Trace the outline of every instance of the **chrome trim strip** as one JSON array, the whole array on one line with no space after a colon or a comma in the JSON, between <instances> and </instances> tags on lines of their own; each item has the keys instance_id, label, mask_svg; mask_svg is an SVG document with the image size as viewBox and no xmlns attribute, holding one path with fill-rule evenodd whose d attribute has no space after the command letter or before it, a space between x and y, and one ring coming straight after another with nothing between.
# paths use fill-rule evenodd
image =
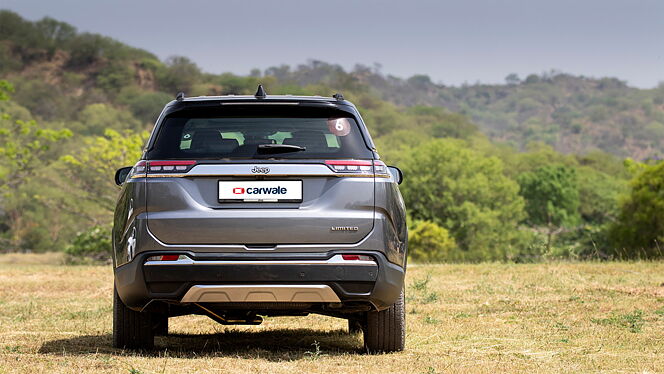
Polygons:
<instances>
[{"instance_id":1,"label":"chrome trim strip","mask_svg":"<svg viewBox=\"0 0 664 374\"><path fill-rule=\"evenodd\" d=\"M200 260L196 261L189 258L183 259L179 259L175 261L148 261L144 263L145 266L184 265L324 265L377 266L376 261L354 260L344 260L342 255L337 254L326 260L248 260L244 261L240 260L231 260L227 261L221 260Z\"/></svg>"},{"instance_id":2,"label":"chrome trim strip","mask_svg":"<svg viewBox=\"0 0 664 374\"><path fill-rule=\"evenodd\" d=\"M145 177L144 175L138 176L133 176L130 178L142 178L146 177L151 178L165 178L169 177L174 178L197 177L254 177L258 174L147 174ZM357 174L259 174L264 176L285 177L359 177L357 178L365 177L374 178L372 177L381 178L390 178L389 176L377 174L378 175L370 174L359 175Z\"/></svg>"},{"instance_id":3,"label":"chrome trim strip","mask_svg":"<svg viewBox=\"0 0 664 374\"><path fill-rule=\"evenodd\" d=\"M190 288L180 301L184 303L225 302L340 302L340 299L330 286L324 285L195 285Z\"/></svg>"},{"instance_id":4,"label":"chrome trim strip","mask_svg":"<svg viewBox=\"0 0 664 374\"><path fill-rule=\"evenodd\" d=\"M332 170L326 165L322 164L286 164L282 163L268 164L253 163L241 164L230 163L232 164L198 164L186 173L169 173L159 172L144 174L135 177L162 178L203 177L254 177L258 175L270 177L346 177L369 178L390 178L390 174L365 174L347 173L343 172L339 173ZM270 167L270 172L266 174L258 174L250 172L255 166Z\"/></svg>"}]
</instances>

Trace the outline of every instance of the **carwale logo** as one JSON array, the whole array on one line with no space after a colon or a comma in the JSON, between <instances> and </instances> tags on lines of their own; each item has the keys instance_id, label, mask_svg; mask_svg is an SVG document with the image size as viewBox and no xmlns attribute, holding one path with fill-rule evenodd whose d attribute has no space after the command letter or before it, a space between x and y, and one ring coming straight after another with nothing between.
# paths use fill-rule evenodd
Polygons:
<instances>
[{"instance_id":1,"label":"carwale logo","mask_svg":"<svg viewBox=\"0 0 664 374\"><path fill-rule=\"evenodd\" d=\"M278 186L272 187L249 187L245 188L241 187L236 187L232 188L232 193L238 195L246 194L249 195L284 195L288 193L288 189L286 187Z\"/></svg>"},{"instance_id":2,"label":"carwale logo","mask_svg":"<svg viewBox=\"0 0 664 374\"><path fill-rule=\"evenodd\" d=\"M267 174L270 172L270 168L268 167L266 167L254 166L251 170L252 173L257 174Z\"/></svg>"}]
</instances>

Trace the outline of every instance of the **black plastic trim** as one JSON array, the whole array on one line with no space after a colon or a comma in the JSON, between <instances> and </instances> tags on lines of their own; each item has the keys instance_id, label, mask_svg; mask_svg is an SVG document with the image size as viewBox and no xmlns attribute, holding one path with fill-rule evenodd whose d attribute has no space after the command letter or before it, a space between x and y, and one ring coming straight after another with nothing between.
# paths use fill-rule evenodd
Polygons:
<instances>
[{"instance_id":1,"label":"black plastic trim","mask_svg":"<svg viewBox=\"0 0 664 374\"><path fill-rule=\"evenodd\" d=\"M120 297L127 306L135 310L141 310L153 300L167 300L177 303L193 284L250 284L254 283L269 284L295 284L302 283L328 284L334 289L342 302L370 302L378 311L387 308L396 301L403 286L405 270L397 265L390 263L381 252L371 251L353 251L354 254L366 254L374 257L379 266L339 265L173 265L144 266L147 257L163 254L174 254L174 251L141 252L130 262L115 269L115 283ZM196 261L209 260L294 260L311 259L326 260L337 254L348 253L343 251L332 251L324 253L198 253L184 251L179 253L185 254ZM164 293L150 292L148 285L159 282L168 283L175 291ZM346 290L363 283L374 284L371 293L353 293Z\"/></svg>"}]
</instances>

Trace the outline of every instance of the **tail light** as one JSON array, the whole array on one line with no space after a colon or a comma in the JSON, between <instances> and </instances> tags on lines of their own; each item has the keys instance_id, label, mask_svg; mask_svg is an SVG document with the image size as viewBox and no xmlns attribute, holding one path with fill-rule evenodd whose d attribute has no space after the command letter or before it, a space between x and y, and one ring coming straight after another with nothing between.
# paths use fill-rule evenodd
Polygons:
<instances>
[{"instance_id":1,"label":"tail light","mask_svg":"<svg viewBox=\"0 0 664 374\"><path fill-rule=\"evenodd\" d=\"M136 163L130 171L128 178L136 178L145 177L146 175L146 161L142 160Z\"/></svg>"},{"instance_id":2,"label":"tail light","mask_svg":"<svg viewBox=\"0 0 664 374\"><path fill-rule=\"evenodd\" d=\"M386 165L382 161L360 160L328 160L324 162L330 169L336 173L351 176L366 176L389 177Z\"/></svg>"},{"instance_id":3,"label":"tail light","mask_svg":"<svg viewBox=\"0 0 664 374\"><path fill-rule=\"evenodd\" d=\"M390 177L389 172L387 167L385 163L377 160L373 162L374 166L375 174L378 177Z\"/></svg>"},{"instance_id":4,"label":"tail light","mask_svg":"<svg viewBox=\"0 0 664 374\"><path fill-rule=\"evenodd\" d=\"M196 165L196 161L190 160L172 160L168 161L148 161L147 168L147 174L158 174L181 173L185 173L187 172Z\"/></svg>"}]
</instances>

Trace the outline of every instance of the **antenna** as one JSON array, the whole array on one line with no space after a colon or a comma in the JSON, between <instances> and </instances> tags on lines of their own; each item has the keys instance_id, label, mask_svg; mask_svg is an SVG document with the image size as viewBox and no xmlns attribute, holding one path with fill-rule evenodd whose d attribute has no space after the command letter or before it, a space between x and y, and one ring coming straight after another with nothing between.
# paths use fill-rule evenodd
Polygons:
<instances>
[{"instance_id":1,"label":"antenna","mask_svg":"<svg viewBox=\"0 0 664 374\"><path fill-rule=\"evenodd\" d=\"M176 94L176 99L178 102L183 101L183 100L185 97L185 93L181 91Z\"/></svg>"},{"instance_id":2,"label":"antenna","mask_svg":"<svg viewBox=\"0 0 664 374\"><path fill-rule=\"evenodd\" d=\"M254 96L258 99L264 99L267 95L266 91L265 90L262 85L259 84L259 85L256 92Z\"/></svg>"},{"instance_id":3,"label":"antenna","mask_svg":"<svg viewBox=\"0 0 664 374\"><path fill-rule=\"evenodd\" d=\"M340 93L335 93L332 97L339 101L343 101L344 100L344 96Z\"/></svg>"}]
</instances>

